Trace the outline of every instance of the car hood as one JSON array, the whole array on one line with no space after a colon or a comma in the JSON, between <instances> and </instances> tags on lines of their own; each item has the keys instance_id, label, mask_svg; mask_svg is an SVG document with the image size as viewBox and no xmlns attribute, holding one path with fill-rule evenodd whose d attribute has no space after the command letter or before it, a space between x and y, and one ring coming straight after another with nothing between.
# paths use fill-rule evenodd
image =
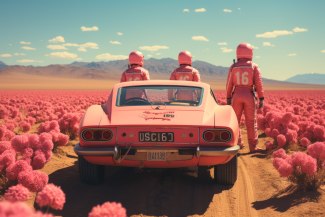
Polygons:
<instances>
[{"instance_id":1,"label":"car hood","mask_svg":"<svg viewBox=\"0 0 325 217\"><path fill-rule=\"evenodd\" d=\"M193 125L214 125L214 116L213 112L207 112L200 110L194 110L196 111L190 110L159 110L149 109L147 110L143 110L129 111L125 110L119 111L115 111L111 116L110 124L113 125Z\"/></svg>"}]
</instances>

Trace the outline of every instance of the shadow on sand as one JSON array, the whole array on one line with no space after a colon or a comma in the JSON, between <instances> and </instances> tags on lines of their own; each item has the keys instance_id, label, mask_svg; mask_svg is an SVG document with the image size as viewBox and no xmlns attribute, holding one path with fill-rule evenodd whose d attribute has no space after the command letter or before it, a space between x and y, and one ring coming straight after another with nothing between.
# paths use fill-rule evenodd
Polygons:
<instances>
[{"instance_id":1,"label":"shadow on sand","mask_svg":"<svg viewBox=\"0 0 325 217\"><path fill-rule=\"evenodd\" d=\"M54 214L66 217L75 216L73 217L87 216L93 206L109 201L120 202L127 210L128 216L133 215L166 216L172 216L179 217L197 214L200 215L204 214L212 200L213 196L229 188L225 186L216 185L211 178L207 180L198 178L196 171L189 169L156 169L108 168L106 170L106 178L104 183L97 185L87 185L79 181L78 167L75 165L56 171L50 175L50 182L60 186L66 194L66 203L63 210L59 212L54 212Z\"/></svg>"},{"instance_id":2,"label":"shadow on sand","mask_svg":"<svg viewBox=\"0 0 325 217\"><path fill-rule=\"evenodd\" d=\"M278 193L274 195L270 198L262 201L259 201L253 202L253 207L257 210L259 210L267 208L271 208L275 210L280 212L284 212L293 207L306 202L317 202L321 194L320 192L316 191L317 192L309 191L305 191L298 190L296 186L291 185L286 188Z\"/></svg>"}]
</instances>

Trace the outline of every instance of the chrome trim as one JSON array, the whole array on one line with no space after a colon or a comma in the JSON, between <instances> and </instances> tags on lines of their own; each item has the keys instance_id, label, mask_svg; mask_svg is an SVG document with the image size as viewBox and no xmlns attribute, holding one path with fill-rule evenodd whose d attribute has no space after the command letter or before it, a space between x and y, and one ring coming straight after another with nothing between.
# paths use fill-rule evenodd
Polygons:
<instances>
[{"instance_id":1,"label":"chrome trim","mask_svg":"<svg viewBox=\"0 0 325 217\"><path fill-rule=\"evenodd\" d=\"M118 149L115 145L115 147L109 147L97 148L85 147L81 147L79 143L75 145L74 150L77 155L81 155L82 156L86 155L93 156L114 156L114 157L118 155Z\"/></svg>"},{"instance_id":2,"label":"chrome trim","mask_svg":"<svg viewBox=\"0 0 325 217\"><path fill-rule=\"evenodd\" d=\"M197 147L197 155L198 157L203 156L227 156L236 155L240 149L240 146L236 145L235 146L229 147Z\"/></svg>"}]
</instances>

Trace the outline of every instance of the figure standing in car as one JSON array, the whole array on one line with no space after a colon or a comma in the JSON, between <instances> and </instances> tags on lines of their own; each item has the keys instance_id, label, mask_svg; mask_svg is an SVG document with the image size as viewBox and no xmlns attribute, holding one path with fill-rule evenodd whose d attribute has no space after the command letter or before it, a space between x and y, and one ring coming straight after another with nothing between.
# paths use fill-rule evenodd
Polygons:
<instances>
[{"instance_id":1,"label":"figure standing in car","mask_svg":"<svg viewBox=\"0 0 325 217\"><path fill-rule=\"evenodd\" d=\"M137 51L132 51L129 55L129 60L128 69L127 69L123 72L121 77L120 82L135 81L146 80L150 80L149 73L146 69L143 68L144 62L144 56L141 52ZM131 89L127 91L125 99L136 98L145 98L146 94L143 90L133 89Z\"/></svg>"},{"instance_id":2,"label":"figure standing in car","mask_svg":"<svg viewBox=\"0 0 325 217\"><path fill-rule=\"evenodd\" d=\"M255 94L256 92L259 100L259 108L262 108L264 104L264 93L262 79L260 71L258 65L252 62L253 54L253 48L250 44L246 43L242 43L238 45L236 53L237 55L237 61L230 67L228 75L226 91L227 93L227 104L232 106L236 114L239 124L243 111L245 116L245 124L247 129L247 133L250 152L254 152L259 149L256 147L258 142L257 126L256 115L256 103L257 99ZM238 145L242 147L244 146L240 134L239 136Z\"/></svg>"},{"instance_id":3,"label":"figure standing in car","mask_svg":"<svg viewBox=\"0 0 325 217\"><path fill-rule=\"evenodd\" d=\"M191 81L200 82L200 74L198 70L193 67L192 66L192 56L190 52L188 51L181 51L178 56L179 67L177 68L171 73L170 80L180 80ZM192 101L196 99L198 93L192 91L183 90L181 91L176 91L175 95L176 95L177 100L187 100Z\"/></svg>"}]
</instances>

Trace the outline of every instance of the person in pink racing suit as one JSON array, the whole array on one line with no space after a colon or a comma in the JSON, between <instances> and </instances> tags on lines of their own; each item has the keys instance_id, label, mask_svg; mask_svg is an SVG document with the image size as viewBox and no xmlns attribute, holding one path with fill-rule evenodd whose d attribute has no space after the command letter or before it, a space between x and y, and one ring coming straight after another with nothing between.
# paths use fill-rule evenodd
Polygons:
<instances>
[{"instance_id":1,"label":"person in pink racing suit","mask_svg":"<svg viewBox=\"0 0 325 217\"><path fill-rule=\"evenodd\" d=\"M128 69L127 69L123 72L121 77L120 82L135 81L146 80L150 80L149 73L146 69L143 68L144 60L144 56L141 52L137 51L132 51L129 55L129 62ZM135 90L129 90L126 95L125 99L134 98L143 98L145 94L143 90L139 90L133 89Z\"/></svg>"},{"instance_id":2,"label":"person in pink racing suit","mask_svg":"<svg viewBox=\"0 0 325 217\"><path fill-rule=\"evenodd\" d=\"M259 108L262 108L264 104L264 93L262 80L260 70L257 64L252 62L253 54L253 48L250 44L246 43L240 43L237 48L237 61L229 69L226 89L227 99L227 104L232 106L236 114L239 124L241 119L242 113L244 112L247 131L248 140L250 152L253 152L260 149L256 148L258 141L257 127L256 114L256 98L255 93L256 91L259 99ZM241 135L239 135L238 146L244 147L242 142Z\"/></svg>"},{"instance_id":3,"label":"person in pink racing suit","mask_svg":"<svg viewBox=\"0 0 325 217\"><path fill-rule=\"evenodd\" d=\"M177 68L171 73L170 80L180 80L191 81L200 82L200 75L198 70L193 67L192 66L192 56L190 52L188 51L181 51L178 56L179 67ZM176 100L187 100L192 101L196 99L197 99L197 94L199 93L196 93L190 90L179 90L175 92L176 96Z\"/></svg>"}]
</instances>

